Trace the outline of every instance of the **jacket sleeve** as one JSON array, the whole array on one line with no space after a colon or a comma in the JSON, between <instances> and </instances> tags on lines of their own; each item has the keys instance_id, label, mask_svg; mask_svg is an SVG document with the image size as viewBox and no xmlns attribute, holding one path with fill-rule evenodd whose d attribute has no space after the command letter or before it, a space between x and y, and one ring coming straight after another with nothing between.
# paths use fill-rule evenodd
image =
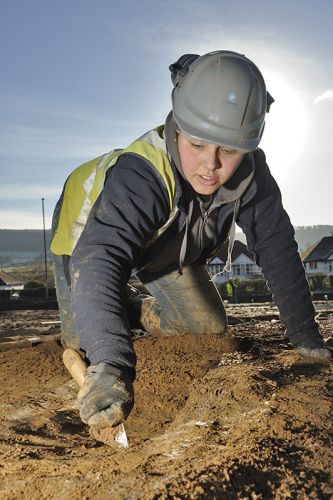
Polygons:
<instances>
[{"instance_id":1,"label":"jacket sleeve","mask_svg":"<svg viewBox=\"0 0 333 500\"><path fill-rule=\"evenodd\" d=\"M257 185L257 191L255 196L248 204L241 208L238 223L246 235L249 250L254 252L257 263L261 268L273 297L275 303L279 310L281 319L287 329L286 334L294 346L302 345L311 348L322 347L323 339L319 332L317 323L315 321L315 314L308 283L306 279L304 268L298 252L298 247L294 237L294 230L289 218L282 205L280 191L268 168L263 151L257 150L255 154L255 181Z\"/></svg>"},{"instance_id":2,"label":"jacket sleeve","mask_svg":"<svg viewBox=\"0 0 333 500\"><path fill-rule=\"evenodd\" d=\"M105 362L113 366L115 372L134 379L136 359L131 340L131 332L127 316L125 300L125 290L133 268L137 265L147 243L152 237L157 229L163 225L169 214L169 203L166 190L156 170L144 160L134 155L124 155L109 172L104 189L91 210L86 225L70 260L72 309L76 329L80 339L80 348L84 350L91 364Z\"/></svg>"}]
</instances>

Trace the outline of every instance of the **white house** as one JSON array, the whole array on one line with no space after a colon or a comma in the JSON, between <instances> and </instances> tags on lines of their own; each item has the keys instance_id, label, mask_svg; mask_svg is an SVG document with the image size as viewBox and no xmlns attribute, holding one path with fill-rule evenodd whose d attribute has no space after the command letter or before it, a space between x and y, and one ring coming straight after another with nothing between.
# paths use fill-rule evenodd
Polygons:
<instances>
[{"instance_id":1,"label":"white house","mask_svg":"<svg viewBox=\"0 0 333 500\"><path fill-rule=\"evenodd\" d=\"M0 271L0 290L23 290L24 286L22 280L20 280L1 270Z\"/></svg>"},{"instance_id":2,"label":"white house","mask_svg":"<svg viewBox=\"0 0 333 500\"><path fill-rule=\"evenodd\" d=\"M333 275L333 236L322 237L324 238L317 242L304 252L301 255L302 260L305 268L306 273L309 275L319 274L324 275Z\"/></svg>"},{"instance_id":3,"label":"white house","mask_svg":"<svg viewBox=\"0 0 333 500\"><path fill-rule=\"evenodd\" d=\"M231 278L236 278L240 280L247 280L255 278L262 277L261 269L257 265L252 254L242 242L235 240L232 252L232 268L231 272L226 272L222 273L227 257L227 245L224 246L218 255L209 262L208 267L210 273L215 283L222 283L227 281Z\"/></svg>"}]
</instances>

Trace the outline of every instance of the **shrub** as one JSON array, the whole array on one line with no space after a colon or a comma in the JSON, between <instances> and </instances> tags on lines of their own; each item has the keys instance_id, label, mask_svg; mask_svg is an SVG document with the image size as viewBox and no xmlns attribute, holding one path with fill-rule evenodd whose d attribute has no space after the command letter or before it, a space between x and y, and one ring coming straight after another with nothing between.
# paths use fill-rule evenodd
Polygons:
<instances>
[{"instance_id":1,"label":"shrub","mask_svg":"<svg viewBox=\"0 0 333 500\"><path fill-rule=\"evenodd\" d=\"M33 280L26 282L24 285L24 289L32 289L45 288L45 284L43 282L35 280Z\"/></svg>"},{"instance_id":2,"label":"shrub","mask_svg":"<svg viewBox=\"0 0 333 500\"><path fill-rule=\"evenodd\" d=\"M269 290L264 279L240 280L236 278L233 281L237 288L237 296L240 301L244 300L245 301L256 300L257 298L261 300L266 298L268 301L271 295ZM220 293L223 298L226 299L228 298L226 288L227 282L223 283L219 283L217 286Z\"/></svg>"},{"instance_id":3,"label":"shrub","mask_svg":"<svg viewBox=\"0 0 333 500\"><path fill-rule=\"evenodd\" d=\"M0 299L9 299L11 295L11 291L9 290L0 290Z\"/></svg>"},{"instance_id":4,"label":"shrub","mask_svg":"<svg viewBox=\"0 0 333 500\"><path fill-rule=\"evenodd\" d=\"M309 283L310 289L312 292L319 291L332 291L333 289L333 276L327 275L315 274L310 276L308 274L307 279Z\"/></svg>"}]
</instances>

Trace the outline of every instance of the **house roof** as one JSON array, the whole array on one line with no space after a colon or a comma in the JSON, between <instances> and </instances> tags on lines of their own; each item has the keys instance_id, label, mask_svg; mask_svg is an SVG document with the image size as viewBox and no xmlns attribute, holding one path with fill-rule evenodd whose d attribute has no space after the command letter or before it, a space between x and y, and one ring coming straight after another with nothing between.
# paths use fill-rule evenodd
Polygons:
<instances>
[{"instance_id":1,"label":"house roof","mask_svg":"<svg viewBox=\"0 0 333 500\"><path fill-rule=\"evenodd\" d=\"M0 286L3 285L17 285L22 284L22 280L20 280L15 277L14 277L8 273L7 273L0 269Z\"/></svg>"},{"instance_id":2,"label":"house roof","mask_svg":"<svg viewBox=\"0 0 333 500\"><path fill-rule=\"evenodd\" d=\"M246 245L239 241L240 240L235 240L232 252L232 262L236 259L242 254L243 254L249 258L254 262L255 262L253 253L252 253L247 249ZM226 262L228 253L228 242L225 242L220 252L214 257L218 257L224 262Z\"/></svg>"},{"instance_id":3,"label":"house roof","mask_svg":"<svg viewBox=\"0 0 333 500\"><path fill-rule=\"evenodd\" d=\"M302 261L324 261L329 258L333 251L333 236L326 236L314 244L301 254Z\"/></svg>"}]
</instances>

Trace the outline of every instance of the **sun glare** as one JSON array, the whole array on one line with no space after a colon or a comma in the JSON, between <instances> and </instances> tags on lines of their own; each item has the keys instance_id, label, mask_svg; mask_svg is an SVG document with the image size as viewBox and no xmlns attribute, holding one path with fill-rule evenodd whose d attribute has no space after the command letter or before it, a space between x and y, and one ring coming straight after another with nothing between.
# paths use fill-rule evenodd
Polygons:
<instances>
[{"instance_id":1,"label":"sun glare","mask_svg":"<svg viewBox=\"0 0 333 500\"><path fill-rule=\"evenodd\" d=\"M264 72L267 89L275 100L268 115L266 117L266 122L264 134L260 146L265 151L268 164L276 167L282 176L287 170L300 157L305 144L307 129L307 114L299 92L296 88L289 84L285 77L277 72Z\"/></svg>"}]
</instances>

